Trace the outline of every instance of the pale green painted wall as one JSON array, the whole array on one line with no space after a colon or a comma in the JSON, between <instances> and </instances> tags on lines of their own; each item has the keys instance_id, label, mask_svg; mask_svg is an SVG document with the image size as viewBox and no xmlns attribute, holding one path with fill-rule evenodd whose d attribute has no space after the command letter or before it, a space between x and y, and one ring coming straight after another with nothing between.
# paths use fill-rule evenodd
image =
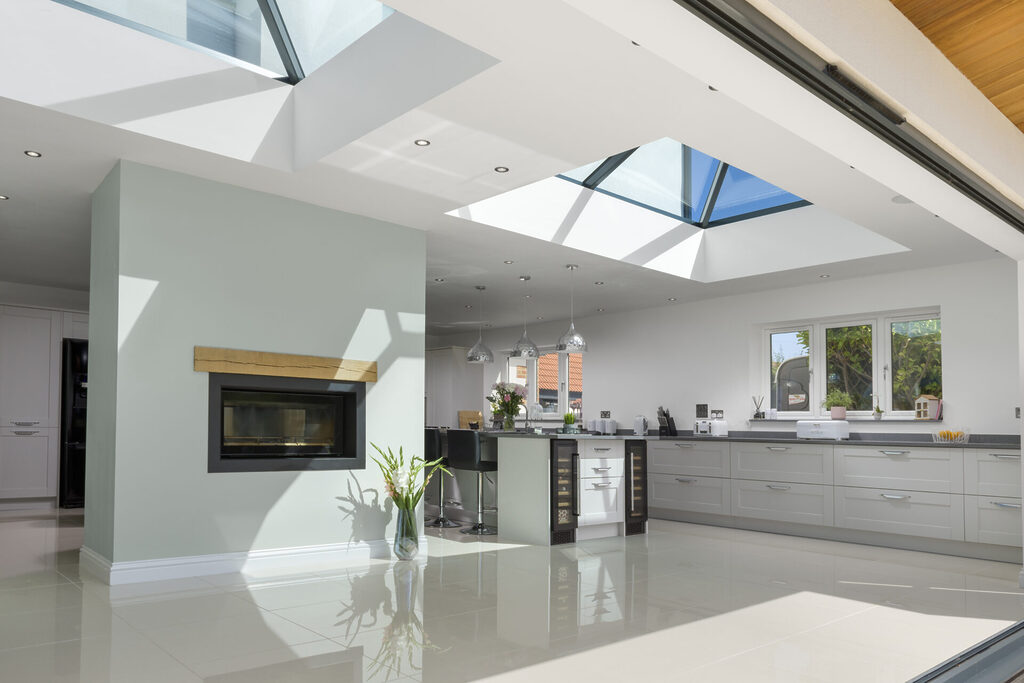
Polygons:
<instances>
[{"instance_id":1,"label":"pale green painted wall","mask_svg":"<svg viewBox=\"0 0 1024 683\"><path fill-rule=\"evenodd\" d=\"M117 452L115 528L112 559L117 562L381 539L393 534L394 517L374 491L382 490L382 480L374 465L363 471L207 474L207 374L192 371L193 346L198 345L377 360L380 380L367 388L366 425L368 440L422 451L424 376L425 236L419 231L137 164L122 162L118 297L123 341L117 359ZM339 506L356 511L347 516Z\"/></svg>"},{"instance_id":2,"label":"pale green painted wall","mask_svg":"<svg viewBox=\"0 0 1024 683\"><path fill-rule=\"evenodd\" d=\"M93 194L90 267L89 324L90 403L87 420L88 457L86 474L85 511L87 521L83 545L108 559L112 558L114 527L115 423L117 367L118 241L121 167L119 162Z\"/></svg>"}]
</instances>

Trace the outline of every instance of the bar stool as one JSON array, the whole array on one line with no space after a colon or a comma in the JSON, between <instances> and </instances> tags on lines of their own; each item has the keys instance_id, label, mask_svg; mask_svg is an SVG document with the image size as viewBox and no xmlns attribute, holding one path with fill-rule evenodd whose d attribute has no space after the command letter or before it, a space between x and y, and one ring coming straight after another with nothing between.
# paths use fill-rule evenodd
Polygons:
<instances>
[{"instance_id":1,"label":"bar stool","mask_svg":"<svg viewBox=\"0 0 1024 683\"><path fill-rule=\"evenodd\" d=\"M429 462L443 457L442 466L449 467L448 459L445 453L445 440L441 430L437 428L427 427L425 431L425 438L424 459ZM445 514L445 488L444 484L446 475L443 471L438 471L439 505L439 516L431 522L425 523L424 527L445 528L455 528L461 525L447 518Z\"/></svg>"},{"instance_id":2,"label":"bar stool","mask_svg":"<svg viewBox=\"0 0 1024 683\"><path fill-rule=\"evenodd\" d=\"M452 468L477 472L477 522L469 528L462 529L460 533L476 535L497 535L497 528L484 525L483 485L484 473L497 471L496 439L482 437L480 432L473 430L448 430L447 435L449 461Z\"/></svg>"}]
</instances>

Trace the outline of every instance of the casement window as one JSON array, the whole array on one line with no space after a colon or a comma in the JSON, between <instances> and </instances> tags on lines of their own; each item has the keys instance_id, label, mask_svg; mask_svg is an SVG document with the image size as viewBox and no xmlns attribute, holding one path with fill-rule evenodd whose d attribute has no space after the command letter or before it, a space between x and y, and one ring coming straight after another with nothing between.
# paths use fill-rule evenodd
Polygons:
<instances>
[{"instance_id":1,"label":"casement window","mask_svg":"<svg viewBox=\"0 0 1024 683\"><path fill-rule=\"evenodd\" d=\"M543 411L543 418L561 421L563 415L571 410L581 416L583 399L582 380L583 363L582 354L559 354L552 351L533 359L508 357L506 375L507 381L518 383L527 387L527 407L540 405ZM525 407L520 412L520 416L526 418Z\"/></svg>"},{"instance_id":2,"label":"casement window","mask_svg":"<svg viewBox=\"0 0 1024 683\"><path fill-rule=\"evenodd\" d=\"M869 416L877 404L888 416L913 417L915 398L924 393L942 398L941 319L937 311L925 310L810 321L767 327L763 331L762 395L766 396L765 406L776 409L780 417L805 417L825 414L822 404L829 392L842 391L853 400L847 414Z\"/></svg>"}]
</instances>

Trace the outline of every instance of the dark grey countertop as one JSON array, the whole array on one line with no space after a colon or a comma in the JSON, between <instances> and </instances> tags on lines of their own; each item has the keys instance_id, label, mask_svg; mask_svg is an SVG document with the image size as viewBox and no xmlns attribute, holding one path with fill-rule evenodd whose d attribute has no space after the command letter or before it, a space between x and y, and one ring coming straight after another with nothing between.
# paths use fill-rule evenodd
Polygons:
<instances>
[{"instance_id":1,"label":"dark grey countertop","mask_svg":"<svg viewBox=\"0 0 1024 683\"><path fill-rule=\"evenodd\" d=\"M547 431L542 434L523 432L486 432L488 436L506 438L520 438L613 439L629 439L705 441L789 443L804 443L893 446L924 446L944 448L989 448L1020 449L1020 436L1012 434L972 434L967 444L934 443L932 433L852 433L849 439L798 439L795 432L767 431L731 431L728 437L713 437L705 435L695 435L689 430L680 430L675 437L661 437L657 435L638 437L627 431L621 431L615 435L605 435L584 433L569 434Z\"/></svg>"}]
</instances>

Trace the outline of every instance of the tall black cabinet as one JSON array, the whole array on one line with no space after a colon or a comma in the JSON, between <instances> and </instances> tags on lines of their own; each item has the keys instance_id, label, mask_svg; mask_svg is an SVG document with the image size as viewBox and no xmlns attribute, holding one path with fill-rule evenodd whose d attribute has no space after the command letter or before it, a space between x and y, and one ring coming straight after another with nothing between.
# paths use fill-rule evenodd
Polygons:
<instances>
[{"instance_id":1,"label":"tall black cabinet","mask_svg":"<svg viewBox=\"0 0 1024 683\"><path fill-rule=\"evenodd\" d=\"M76 508L84 506L85 480L86 431L88 344L86 340L64 339L62 353L62 385L59 503L62 508Z\"/></svg>"}]
</instances>

